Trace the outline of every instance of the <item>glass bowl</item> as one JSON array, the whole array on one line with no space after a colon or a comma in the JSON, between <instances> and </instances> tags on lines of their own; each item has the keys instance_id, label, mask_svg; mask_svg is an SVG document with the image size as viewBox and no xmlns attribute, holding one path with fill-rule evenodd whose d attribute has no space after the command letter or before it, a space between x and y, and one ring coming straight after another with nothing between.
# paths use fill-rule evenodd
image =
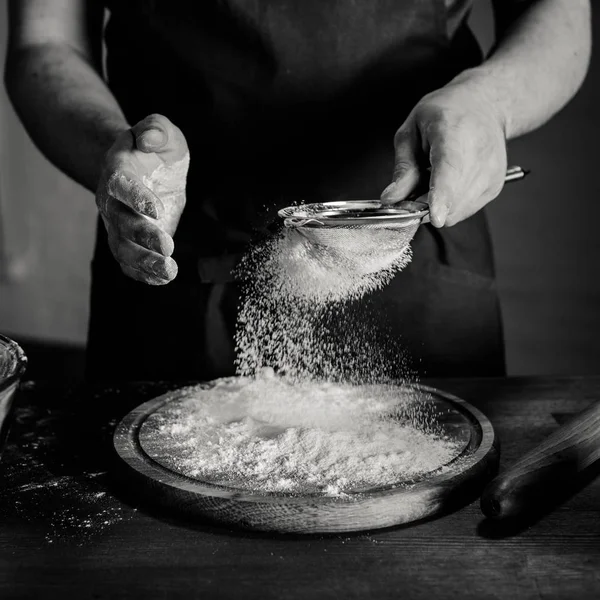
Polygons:
<instances>
[{"instance_id":1,"label":"glass bowl","mask_svg":"<svg viewBox=\"0 0 600 600\"><path fill-rule=\"evenodd\" d=\"M12 340L4 336L0 335L0 455L8 432L9 415L14 394L26 369L27 361L25 354L19 345Z\"/></svg>"}]
</instances>

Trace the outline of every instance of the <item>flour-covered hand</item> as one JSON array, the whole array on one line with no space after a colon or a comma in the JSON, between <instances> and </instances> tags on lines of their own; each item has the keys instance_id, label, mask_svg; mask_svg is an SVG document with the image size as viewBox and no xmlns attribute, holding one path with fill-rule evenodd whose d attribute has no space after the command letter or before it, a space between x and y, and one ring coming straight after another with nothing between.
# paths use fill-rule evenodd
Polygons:
<instances>
[{"instance_id":1,"label":"flour-covered hand","mask_svg":"<svg viewBox=\"0 0 600 600\"><path fill-rule=\"evenodd\" d=\"M107 153L96 195L96 202L107 230L110 249L125 274L134 279L153 285L166 284L177 276L177 263L171 258L174 248L173 236L186 203L186 180L189 163L189 150L183 133L165 117L160 115L151 115L120 135Z\"/></svg>"},{"instance_id":2,"label":"flour-covered hand","mask_svg":"<svg viewBox=\"0 0 600 600\"><path fill-rule=\"evenodd\" d=\"M480 88L465 82L451 84L427 95L417 104L395 136L395 168L392 182L383 192L381 198L384 203L389 204L404 199L424 183L422 179L427 177L429 186L430 222L436 227L451 226L469 217L482 208L499 194L503 187L507 165L505 129L503 117L493 103Z\"/></svg>"}]
</instances>

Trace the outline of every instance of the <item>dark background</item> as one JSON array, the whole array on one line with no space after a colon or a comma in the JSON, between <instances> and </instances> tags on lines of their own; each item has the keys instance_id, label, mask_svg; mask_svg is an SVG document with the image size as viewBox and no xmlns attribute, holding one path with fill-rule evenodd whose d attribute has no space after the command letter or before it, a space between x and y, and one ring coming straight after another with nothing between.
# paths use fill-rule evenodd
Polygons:
<instances>
[{"instance_id":1,"label":"dark background","mask_svg":"<svg viewBox=\"0 0 600 600\"><path fill-rule=\"evenodd\" d=\"M509 162L533 170L525 181L508 186L488 210L496 249L498 275L505 325L509 374L600 374L600 280L597 266L600 262L600 239L595 230L600 218L597 136L599 130L600 60L594 56L588 78L578 96L552 121L539 130L509 144ZM55 170L35 149L15 117L3 88L0 92L0 331L22 342L30 357L29 378L44 376L71 377L80 375L86 334L89 281L88 270L94 235L95 209L92 196ZM488 0L478 0L471 21L485 49L491 45L493 26ZM0 62L4 61L6 38L6 0L0 0ZM600 16L594 15L594 32L600 32Z\"/></svg>"}]
</instances>

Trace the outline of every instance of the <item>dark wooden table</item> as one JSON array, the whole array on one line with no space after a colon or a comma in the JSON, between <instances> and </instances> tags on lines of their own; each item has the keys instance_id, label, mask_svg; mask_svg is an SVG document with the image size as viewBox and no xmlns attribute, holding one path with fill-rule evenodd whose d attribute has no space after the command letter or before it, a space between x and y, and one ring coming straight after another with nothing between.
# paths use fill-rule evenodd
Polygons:
<instances>
[{"instance_id":1,"label":"dark wooden table","mask_svg":"<svg viewBox=\"0 0 600 600\"><path fill-rule=\"evenodd\" d=\"M17 399L12 430L0 462L0 598L249 598L478 598L544 598L600 598L600 479L596 479L560 506L531 522L497 528L483 519L477 502L441 519L388 530L330 537L296 537L267 535L236 531L205 523L188 524L144 506L115 479L110 437L117 421L134 406L170 388L161 384L69 389L37 383L25 383ZM554 430L564 420L600 396L600 378L517 378L497 379L426 381L461 397L483 410L494 424L502 444L502 466L507 465Z\"/></svg>"}]
</instances>

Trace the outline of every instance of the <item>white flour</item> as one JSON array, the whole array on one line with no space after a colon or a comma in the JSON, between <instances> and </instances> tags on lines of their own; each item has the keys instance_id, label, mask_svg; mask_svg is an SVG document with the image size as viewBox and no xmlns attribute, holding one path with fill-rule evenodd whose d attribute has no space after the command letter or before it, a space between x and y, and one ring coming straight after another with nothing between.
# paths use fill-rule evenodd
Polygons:
<instances>
[{"instance_id":1,"label":"white flour","mask_svg":"<svg viewBox=\"0 0 600 600\"><path fill-rule=\"evenodd\" d=\"M436 470L451 461L457 453L456 444L431 431L413 424L420 400L414 392L390 386L358 386L317 382L291 383L266 371L256 378L232 378L219 380L212 389L195 388L188 397L171 402L149 418L142 428L140 439L145 451L169 469L195 479L258 492L315 493L336 496L349 491L398 484Z\"/></svg>"},{"instance_id":2,"label":"white flour","mask_svg":"<svg viewBox=\"0 0 600 600\"><path fill-rule=\"evenodd\" d=\"M85 472L76 476L72 475L50 476L35 459L29 455L27 471L35 477L35 481L3 489L0 495L0 500L10 505L14 514L24 519L43 523L46 530L45 540L48 544L59 543L73 543L84 545L94 538L107 534L116 526L131 519L136 509L125 508L103 489L107 472ZM15 469L15 479L16 472L25 470L17 465ZM40 467L32 469L32 464Z\"/></svg>"},{"instance_id":3,"label":"white flour","mask_svg":"<svg viewBox=\"0 0 600 600\"><path fill-rule=\"evenodd\" d=\"M342 243L323 249L292 228L252 247L236 271L243 284L236 334L237 372L241 377L220 381L212 390L197 389L191 398L173 402L146 422L142 447L166 467L186 476L239 489L262 492L315 493L336 496L350 491L385 486L413 479L442 467L455 456L456 445L426 427L427 413L415 392L399 399L397 385L411 376L401 341L390 336L385 327L385 315L370 306L369 293L387 284L411 259L410 248L398 253L398 246L386 232L355 230ZM357 250L361 250L364 263L356 263Z\"/></svg>"},{"instance_id":4,"label":"white flour","mask_svg":"<svg viewBox=\"0 0 600 600\"><path fill-rule=\"evenodd\" d=\"M165 210L163 216L155 222L162 229L171 235L175 232L186 201L186 179L190 161L189 152L184 157L178 161L168 165L161 161L149 176L143 176L142 182L162 200Z\"/></svg>"},{"instance_id":5,"label":"white flour","mask_svg":"<svg viewBox=\"0 0 600 600\"><path fill-rule=\"evenodd\" d=\"M344 381L359 383L373 383L401 379L409 374L404 350L399 339L392 339L380 325L386 316L370 309L368 293L383 286L410 260L410 249L390 263L384 247L378 259L380 265L375 271L358 275L355 268L346 260L342 251L329 251L321 255L319 248L293 229L287 229L272 238L250 249L238 269L237 275L244 283L238 318L236 336L237 370L241 376L255 375L263 367L271 367L290 378ZM356 243L360 244L362 232L357 231Z\"/></svg>"}]
</instances>

